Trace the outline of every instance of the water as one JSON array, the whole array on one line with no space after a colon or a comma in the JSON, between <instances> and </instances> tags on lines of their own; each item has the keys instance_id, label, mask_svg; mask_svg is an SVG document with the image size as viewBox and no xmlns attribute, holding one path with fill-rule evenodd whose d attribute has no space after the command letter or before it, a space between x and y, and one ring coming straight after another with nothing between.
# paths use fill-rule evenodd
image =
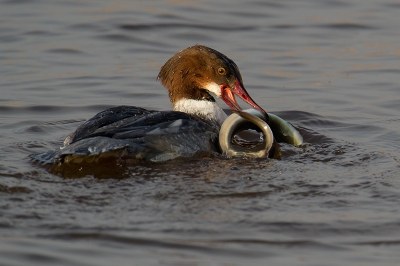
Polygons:
<instances>
[{"instance_id":1,"label":"water","mask_svg":"<svg viewBox=\"0 0 400 266\"><path fill-rule=\"evenodd\" d=\"M311 1L231 1L20 1L1 1L0 19L0 265L310 265L398 265L400 258L400 168L400 107L400 27L400 2L392 0ZM31 162L27 155L59 147L65 137L86 119L106 108L118 105L135 105L158 110L171 109L166 92L156 80L159 68L174 53L196 43L201 43L223 52L238 64L248 92L264 108L283 117L299 128L305 137L306 145L301 148L282 145L282 160L227 158L216 156L205 156L156 164L121 161L67 168L50 169Z\"/></svg>"}]
</instances>

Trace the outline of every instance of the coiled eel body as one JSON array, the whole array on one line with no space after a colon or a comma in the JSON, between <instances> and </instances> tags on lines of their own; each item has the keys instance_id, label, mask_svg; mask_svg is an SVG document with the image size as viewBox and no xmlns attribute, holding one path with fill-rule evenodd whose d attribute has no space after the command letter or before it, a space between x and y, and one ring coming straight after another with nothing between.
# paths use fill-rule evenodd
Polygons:
<instances>
[{"instance_id":1,"label":"coiled eel body","mask_svg":"<svg viewBox=\"0 0 400 266\"><path fill-rule=\"evenodd\" d=\"M224 155L230 157L234 156L259 157L268 157L273 147L275 141L288 143L299 147L303 142L303 138L299 132L288 122L273 114L268 113L269 119L268 125L264 120L264 116L258 111L254 109L249 109L240 112L236 112L232 114L226 119L221 127L219 134L219 144ZM263 144L258 146L257 149L245 150L239 148L232 144L232 137L238 132L244 129L245 126L249 127L249 123L253 124L261 131L264 136L264 140Z\"/></svg>"}]
</instances>

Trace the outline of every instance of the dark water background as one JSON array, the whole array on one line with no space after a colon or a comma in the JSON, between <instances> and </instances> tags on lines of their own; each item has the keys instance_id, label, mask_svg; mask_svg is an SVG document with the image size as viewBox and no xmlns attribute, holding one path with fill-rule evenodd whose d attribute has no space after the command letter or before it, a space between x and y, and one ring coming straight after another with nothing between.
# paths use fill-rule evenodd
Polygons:
<instances>
[{"instance_id":1,"label":"dark water background","mask_svg":"<svg viewBox=\"0 0 400 266\"><path fill-rule=\"evenodd\" d=\"M400 0L374 0L212 1L50 1L8 0L0 4L0 265L400 265L400 12ZM201 157L156 164L118 162L50 172L29 160L29 154L59 147L65 137L87 118L108 107L119 105L134 105L161 110L171 109L166 92L156 80L159 68L174 53L196 43L205 44L226 54L238 64L248 91L262 107L283 117L301 129L307 144L299 149L284 144L282 160Z\"/></svg>"}]
</instances>

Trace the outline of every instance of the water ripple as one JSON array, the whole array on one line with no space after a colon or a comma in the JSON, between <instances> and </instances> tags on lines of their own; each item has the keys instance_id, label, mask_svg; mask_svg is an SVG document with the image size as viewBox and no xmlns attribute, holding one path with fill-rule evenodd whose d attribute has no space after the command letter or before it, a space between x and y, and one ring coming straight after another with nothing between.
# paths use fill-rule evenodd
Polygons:
<instances>
[{"instance_id":1,"label":"water ripple","mask_svg":"<svg viewBox=\"0 0 400 266\"><path fill-rule=\"evenodd\" d=\"M245 26L235 25L223 27L214 25L212 26L206 24L202 25L197 24L175 23L164 23L160 24L122 24L117 27L124 30L132 31L153 30L161 30L178 29L182 28L187 29L196 29L216 31L242 31L253 30L256 28L253 26Z\"/></svg>"}]
</instances>

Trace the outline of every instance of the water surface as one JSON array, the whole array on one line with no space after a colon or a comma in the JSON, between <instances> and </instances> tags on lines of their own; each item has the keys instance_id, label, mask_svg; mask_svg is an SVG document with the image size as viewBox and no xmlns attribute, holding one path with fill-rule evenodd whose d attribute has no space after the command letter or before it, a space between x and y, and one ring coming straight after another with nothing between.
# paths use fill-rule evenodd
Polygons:
<instances>
[{"instance_id":1,"label":"water surface","mask_svg":"<svg viewBox=\"0 0 400 266\"><path fill-rule=\"evenodd\" d=\"M400 242L400 138L399 134L400 66L400 2L392 0L310 1L155 1L2 1L0 12L0 253L0 265L319 265L398 265ZM178 51L198 42L221 51L235 61L240 68L247 90L261 106L293 123L304 135L306 144L300 148L282 145L282 160L234 158L230 160L216 154L155 164L118 160L89 165L51 169L29 161L30 154L60 147L66 136L85 120L106 108L119 105L134 105L159 110L171 109L165 89L155 80L159 69L166 60Z\"/></svg>"}]
</instances>

